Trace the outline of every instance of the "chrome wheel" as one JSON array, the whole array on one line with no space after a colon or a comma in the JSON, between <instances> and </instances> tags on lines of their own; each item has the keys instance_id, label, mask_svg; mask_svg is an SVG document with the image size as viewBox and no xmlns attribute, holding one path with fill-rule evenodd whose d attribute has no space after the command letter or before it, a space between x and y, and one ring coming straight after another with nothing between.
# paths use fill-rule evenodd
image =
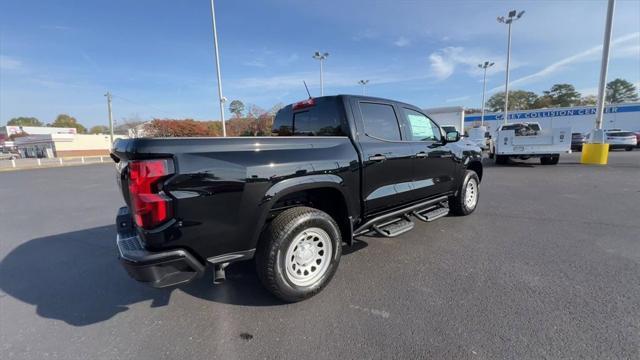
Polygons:
<instances>
[{"instance_id":1,"label":"chrome wheel","mask_svg":"<svg viewBox=\"0 0 640 360\"><path fill-rule=\"evenodd\" d=\"M464 199L465 205L468 209L474 209L476 205L478 198L478 185L475 179L470 178L467 183L465 191Z\"/></svg>"},{"instance_id":2,"label":"chrome wheel","mask_svg":"<svg viewBox=\"0 0 640 360\"><path fill-rule=\"evenodd\" d=\"M319 228L307 228L296 236L290 245L286 253L285 263L287 279L292 283L298 286L308 286L313 284L324 275L329 266L332 254L332 242L327 232Z\"/></svg>"}]
</instances>

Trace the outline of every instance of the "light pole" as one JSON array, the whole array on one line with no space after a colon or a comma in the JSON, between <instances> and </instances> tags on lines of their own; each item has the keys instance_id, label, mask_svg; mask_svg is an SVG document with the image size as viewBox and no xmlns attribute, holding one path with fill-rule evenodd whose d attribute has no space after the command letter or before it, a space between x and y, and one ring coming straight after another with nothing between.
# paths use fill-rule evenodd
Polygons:
<instances>
[{"instance_id":1,"label":"light pole","mask_svg":"<svg viewBox=\"0 0 640 360\"><path fill-rule=\"evenodd\" d=\"M107 96L108 114L109 125L110 137L110 142L113 146L114 136L114 131L112 115L112 95L109 91L103 96Z\"/></svg>"},{"instance_id":2,"label":"light pole","mask_svg":"<svg viewBox=\"0 0 640 360\"><path fill-rule=\"evenodd\" d=\"M609 0L608 2L604 36L600 76L599 80L597 104L596 115L595 128L591 131L588 143L583 145L583 150L581 154L581 163L586 164L596 164L605 165L608 163L609 145L605 143L605 132L602 127L604 112L606 92L605 90L608 68L610 49L611 32L615 6L615 0Z\"/></svg>"},{"instance_id":3,"label":"light pole","mask_svg":"<svg viewBox=\"0 0 640 360\"><path fill-rule=\"evenodd\" d=\"M223 95L222 91L221 74L219 56L218 41L216 25L215 9L214 4L214 0L211 0L210 2L212 21L212 26L214 41L215 57L216 67L218 86L219 104L220 108L220 114L222 125L223 137L226 137L226 130L224 114L224 104L226 99Z\"/></svg>"},{"instance_id":4,"label":"light pole","mask_svg":"<svg viewBox=\"0 0 640 360\"><path fill-rule=\"evenodd\" d=\"M508 95L509 73L510 59L511 37L511 26L513 22L521 18L525 11L520 11L519 13L515 10L511 10L506 18L502 16L498 17L497 20L500 23L504 23L508 25L508 38L507 59L506 70L505 93L505 101L504 120L504 124L507 124L508 118Z\"/></svg>"},{"instance_id":5,"label":"light pole","mask_svg":"<svg viewBox=\"0 0 640 360\"><path fill-rule=\"evenodd\" d=\"M615 0L608 0L607 15L605 27L605 31L603 44L603 48L600 77L599 82L597 103L596 120L595 127L598 131L602 129L602 125L605 102L606 93L605 89L608 69L610 46L612 24L615 5ZM602 143L604 143L604 137L602 137Z\"/></svg>"},{"instance_id":6,"label":"light pole","mask_svg":"<svg viewBox=\"0 0 640 360\"><path fill-rule=\"evenodd\" d=\"M329 55L330 54L326 52L322 53L320 51L316 51L313 56L313 58L319 60L320 64L320 80L321 96L325 95L324 94L323 89L323 62Z\"/></svg>"},{"instance_id":7,"label":"light pole","mask_svg":"<svg viewBox=\"0 0 640 360\"><path fill-rule=\"evenodd\" d=\"M481 111L481 126L485 125L484 124L485 104L486 82L486 78L487 68L488 68L494 65L494 63L492 62L486 61L482 64L478 64L478 67L484 69L483 80L482 102Z\"/></svg>"},{"instance_id":8,"label":"light pole","mask_svg":"<svg viewBox=\"0 0 640 360\"><path fill-rule=\"evenodd\" d=\"M360 80L359 79L358 84L362 85L362 94L363 96L366 95L366 85L368 84L369 80Z\"/></svg>"}]
</instances>

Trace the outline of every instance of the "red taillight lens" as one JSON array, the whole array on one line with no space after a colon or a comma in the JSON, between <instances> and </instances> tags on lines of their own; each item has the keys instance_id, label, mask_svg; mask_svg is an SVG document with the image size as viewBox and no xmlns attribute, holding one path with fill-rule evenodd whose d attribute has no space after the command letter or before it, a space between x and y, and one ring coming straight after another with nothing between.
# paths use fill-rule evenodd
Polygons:
<instances>
[{"instance_id":1,"label":"red taillight lens","mask_svg":"<svg viewBox=\"0 0 640 360\"><path fill-rule=\"evenodd\" d=\"M163 179L174 172L168 159L162 160L154 160L134 161L129 164L129 192L134 220L138 226L147 229L152 228L162 223L170 218L172 214L170 203L171 199L161 192L160 186Z\"/></svg>"},{"instance_id":2,"label":"red taillight lens","mask_svg":"<svg viewBox=\"0 0 640 360\"><path fill-rule=\"evenodd\" d=\"M295 103L292 108L294 111L297 110L315 106L315 102L313 98L309 98L309 99Z\"/></svg>"}]
</instances>

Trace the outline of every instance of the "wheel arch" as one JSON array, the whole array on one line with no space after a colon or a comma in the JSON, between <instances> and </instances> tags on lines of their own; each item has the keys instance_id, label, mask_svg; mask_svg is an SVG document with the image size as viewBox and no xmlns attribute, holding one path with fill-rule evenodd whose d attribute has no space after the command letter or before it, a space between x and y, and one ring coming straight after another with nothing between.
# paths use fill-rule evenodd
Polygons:
<instances>
[{"instance_id":1,"label":"wheel arch","mask_svg":"<svg viewBox=\"0 0 640 360\"><path fill-rule=\"evenodd\" d=\"M260 234L271 220L281 212L289 208L297 206L308 206L326 212L337 222L341 232L342 240L350 244L353 230L351 220L355 215L354 205L350 201L342 180L339 176L331 174L324 174L320 175L312 175L287 179L277 183L267 190L261 203L261 212L256 234L254 236L254 245L259 240Z\"/></svg>"},{"instance_id":2,"label":"wheel arch","mask_svg":"<svg viewBox=\"0 0 640 360\"><path fill-rule=\"evenodd\" d=\"M471 170L472 170L477 174L480 181L482 181L483 175L483 166L480 160L473 160L467 164L466 169Z\"/></svg>"}]
</instances>

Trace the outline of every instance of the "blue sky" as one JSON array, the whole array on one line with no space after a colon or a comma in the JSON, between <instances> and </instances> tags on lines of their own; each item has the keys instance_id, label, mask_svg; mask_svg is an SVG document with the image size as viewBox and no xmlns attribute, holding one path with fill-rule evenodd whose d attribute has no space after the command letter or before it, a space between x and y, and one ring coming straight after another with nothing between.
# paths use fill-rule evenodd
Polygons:
<instances>
[{"instance_id":1,"label":"blue sky","mask_svg":"<svg viewBox=\"0 0 640 360\"><path fill-rule=\"evenodd\" d=\"M585 94L595 93L598 80L606 1L260 1L216 0L224 93L226 97L268 108L277 102L290 103L307 97L301 80L306 80L313 95L319 95L318 62L310 57L316 49L331 53L325 64L325 94L361 93L357 80L369 78L368 94L405 101L422 107L453 106L480 107L482 74L476 65L484 60L497 62L488 74L487 89L497 92L503 84L506 47L506 26L495 21L511 9L526 10L525 16L513 25L512 88L541 92L555 83L568 82ZM108 123L104 93L108 90L114 94L114 118L118 121L128 118L179 118L216 119L218 112L209 0L172 1L166 0L59 1L0 0L0 125L17 116L33 116L50 123L58 113L69 113L88 126ZM640 1L619 0L616 7L609 78L621 77L640 84Z\"/></svg>"}]
</instances>

